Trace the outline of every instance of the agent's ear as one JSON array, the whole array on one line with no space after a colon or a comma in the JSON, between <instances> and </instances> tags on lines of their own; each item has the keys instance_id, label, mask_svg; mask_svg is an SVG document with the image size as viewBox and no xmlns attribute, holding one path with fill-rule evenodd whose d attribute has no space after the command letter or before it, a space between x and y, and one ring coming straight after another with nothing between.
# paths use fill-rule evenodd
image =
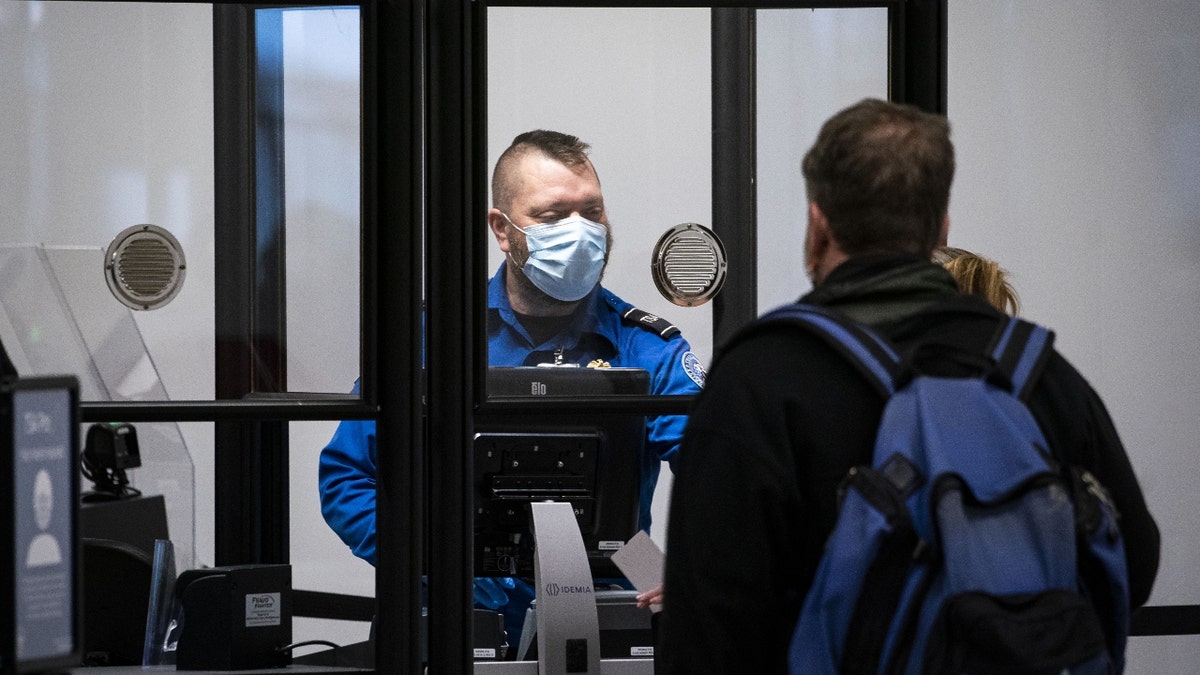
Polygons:
<instances>
[{"instance_id":1,"label":"agent's ear","mask_svg":"<svg viewBox=\"0 0 1200 675\"><path fill-rule=\"evenodd\" d=\"M936 248L941 248L946 246L948 241L948 233L950 225L949 216L947 212L943 217L938 240Z\"/></svg>"},{"instance_id":2,"label":"agent's ear","mask_svg":"<svg viewBox=\"0 0 1200 675\"><path fill-rule=\"evenodd\" d=\"M501 211L496 208L491 208L487 213L487 218L489 227L493 235L496 240L500 251L508 253L512 247L509 241L507 228L509 222Z\"/></svg>"}]
</instances>

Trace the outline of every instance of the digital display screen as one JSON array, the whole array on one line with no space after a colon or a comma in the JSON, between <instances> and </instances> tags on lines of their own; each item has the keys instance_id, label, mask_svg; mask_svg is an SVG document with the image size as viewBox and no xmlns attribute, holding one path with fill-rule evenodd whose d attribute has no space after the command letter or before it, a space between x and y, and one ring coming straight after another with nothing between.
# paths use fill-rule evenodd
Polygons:
<instances>
[{"instance_id":1,"label":"digital display screen","mask_svg":"<svg viewBox=\"0 0 1200 675\"><path fill-rule=\"evenodd\" d=\"M76 643L73 542L76 459L73 440L74 436L73 392L65 388L17 388L12 392L13 472L13 512L16 517L14 542L16 657L18 663L52 659L72 654Z\"/></svg>"}]
</instances>

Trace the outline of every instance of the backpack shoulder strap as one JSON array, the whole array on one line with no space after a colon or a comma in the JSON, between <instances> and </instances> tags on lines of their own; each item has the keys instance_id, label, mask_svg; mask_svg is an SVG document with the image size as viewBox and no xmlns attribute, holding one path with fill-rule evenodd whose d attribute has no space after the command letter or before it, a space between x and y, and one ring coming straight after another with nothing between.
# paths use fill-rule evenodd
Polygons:
<instances>
[{"instance_id":1,"label":"backpack shoulder strap","mask_svg":"<svg viewBox=\"0 0 1200 675\"><path fill-rule=\"evenodd\" d=\"M1010 316L998 330L989 354L996 363L996 370L1011 386L1011 393L1021 400L1027 402L1035 383L1051 354L1054 336L1053 332L1039 325Z\"/></svg>"},{"instance_id":2,"label":"backpack shoulder strap","mask_svg":"<svg viewBox=\"0 0 1200 675\"><path fill-rule=\"evenodd\" d=\"M890 396L895 390L897 376L900 372L902 359L888 340L866 325L855 321L834 310L805 303L791 303L777 308L761 316L749 326L749 330L783 321L801 325L822 338L855 365L884 396ZM1053 350L1054 333L1043 326L1014 317L1008 317L1000 325L987 352L996 365L994 371L1006 384L1010 384L1013 395L1027 402L1034 386Z\"/></svg>"},{"instance_id":3,"label":"backpack shoulder strap","mask_svg":"<svg viewBox=\"0 0 1200 675\"><path fill-rule=\"evenodd\" d=\"M803 303L794 303L779 307L758 318L751 326L756 327L781 322L788 322L802 325L823 338L840 353L851 361L886 398L895 391L895 378L900 358L893 346L884 338L867 326L851 319L834 310Z\"/></svg>"}]
</instances>

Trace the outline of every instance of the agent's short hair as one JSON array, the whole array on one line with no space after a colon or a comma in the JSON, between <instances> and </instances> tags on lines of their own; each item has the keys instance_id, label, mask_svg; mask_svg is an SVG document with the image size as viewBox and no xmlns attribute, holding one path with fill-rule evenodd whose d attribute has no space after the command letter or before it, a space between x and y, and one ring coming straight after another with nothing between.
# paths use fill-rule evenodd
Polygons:
<instances>
[{"instance_id":1,"label":"agent's short hair","mask_svg":"<svg viewBox=\"0 0 1200 675\"><path fill-rule=\"evenodd\" d=\"M947 210L955 166L954 149L950 139L950 124L945 117L925 112L913 106L872 99L866 99L837 113L823 125L815 142L803 159L802 167L809 201L816 203L828 219L833 237L840 248L850 256L877 253L909 253L928 257L938 243L942 223Z\"/></svg>"},{"instance_id":2,"label":"agent's short hair","mask_svg":"<svg viewBox=\"0 0 1200 675\"><path fill-rule=\"evenodd\" d=\"M492 188L493 206L506 212L510 208L519 184L519 177L515 170L519 160L532 152L539 152L569 167L591 164L587 154L591 147L575 136L555 131L538 129L519 134L498 159L492 177Z\"/></svg>"}]
</instances>

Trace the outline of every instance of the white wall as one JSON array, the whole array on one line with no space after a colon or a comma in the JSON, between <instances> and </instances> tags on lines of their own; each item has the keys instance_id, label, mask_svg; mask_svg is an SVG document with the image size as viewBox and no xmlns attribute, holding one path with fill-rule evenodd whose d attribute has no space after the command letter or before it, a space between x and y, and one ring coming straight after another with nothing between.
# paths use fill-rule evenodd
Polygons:
<instances>
[{"instance_id":1,"label":"white wall","mask_svg":"<svg viewBox=\"0 0 1200 675\"><path fill-rule=\"evenodd\" d=\"M1200 316L1194 292L1200 282L1200 72L1200 4L1188 0L1127 3L1059 0L1041 3L985 1L949 3L949 111L960 167L952 197L950 242L994 257L1012 273L1026 316L1056 329L1059 349L1085 374L1107 403L1163 534L1162 564L1150 605L1200 603L1200 534L1194 514L1200 511L1200 493L1192 485L1200 470L1200 341ZM1200 637L1176 638L1134 638L1131 644L1130 673L1195 673Z\"/></svg>"},{"instance_id":2,"label":"white wall","mask_svg":"<svg viewBox=\"0 0 1200 675\"><path fill-rule=\"evenodd\" d=\"M1200 316L1191 293L1200 279L1200 22L1200 4L1188 0L1124 3L955 0L949 10L949 108L960 165L951 205L951 242L995 257L1012 272L1027 316L1055 328L1059 346L1100 391L1116 421L1164 534L1163 563L1151 604L1199 603L1197 495L1189 480L1199 474ZM212 398L212 12L207 6L79 3L2 2L0 17L0 244L38 242L102 246L124 227L139 222L163 223L182 241L190 262L185 289L168 307L135 317L172 399ZM679 309L658 298L645 264L657 235L675 223L710 219L707 10L511 9L491 9L489 161L520 131L542 126L577 134L592 144L618 241L606 284L628 299L679 324L705 359L711 355L709 309ZM879 95L877 19L854 20L830 11L760 12L760 106L761 310L808 290L799 261L803 216L798 161L826 115L864 95ZM318 390L345 391L355 374L357 309L345 299L358 265L357 250L346 245L344 212L298 206L311 226L293 255L306 276L293 275L298 336L306 323L314 334L296 338L297 369L289 376ZM320 519L315 506L315 454L332 431L332 423L292 424L293 556L298 587L371 593L374 573L345 550ZM196 464L197 564L212 562L211 424L182 425ZM1193 672L1199 638L1135 638L1131 644L1130 673ZM308 190L353 184L345 166L330 159L308 166ZM361 639L360 627L305 626L296 638ZM656 522L665 524L666 491L656 498Z\"/></svg>"}]
</instances>

